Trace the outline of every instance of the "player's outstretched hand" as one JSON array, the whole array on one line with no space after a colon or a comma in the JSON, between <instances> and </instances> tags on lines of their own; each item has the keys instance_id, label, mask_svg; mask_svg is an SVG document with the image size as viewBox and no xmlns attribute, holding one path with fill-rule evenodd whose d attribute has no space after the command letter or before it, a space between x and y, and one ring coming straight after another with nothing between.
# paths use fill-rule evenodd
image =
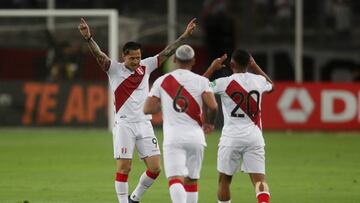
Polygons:
<instances>
[{"instance_id":1,"label":"player's outstretched hand","mask_svg":"<svg viewBox=\"0 0 360 203\"><path fill-rule=\"evenodd\" d=\"M206 71L203 75L204 77L209 78L211 77L214 72L221 69L221 68L225 67L224 62L227 58L227 54L222 55L220 58L218 58L214 59L213 61Z\"/></svg>"},{"instance_id":2,"label":"player's outstretched hand","mask_svg":"<svg viewBox=\"0 0 360 203\"><path fill-rule=\"evenodd\" d=\"M220 58L218 58L214 59L210 66L210 68L214 69L215 70L220 70L220 69L225 67L225 65L223 64L226 59L227 59L227 54L222 55Z\"/></svg>"},{"instance_id":3,"label":"player's outstretched hand","mask_svg":"<svg viewBox=\"0 0 360 203\"><path fill-rule=\"evenodd\" d=\"M87 40L91 37L90 29L85 20L83 19L85 18L81 18L80 24L79 24L78 28L82 36Z\"/></svg>"},{"instance_id":4,"label":"player's outstretched hand","mask_svg":"<svg viewBox=\"0 0 360 203\"><path fill-rule=\"evenodd\" d=\"M189 37L193 32L196 26L196 22L195 24L196 18L193 18L188 24L186 29L184 33L183 34L184 37Z\"/></svg>"},{"instance_id":5,"label":"player's outstretched hand","mask_svg":"<svg viewBox=\"0 0 360 203\"><path fill-rule=\"evenodd\" d=\"M214 129L214 125L205 123L203 125L203 130L205 134L207 134L211 133Z\"/></svg>"}]
</instances>

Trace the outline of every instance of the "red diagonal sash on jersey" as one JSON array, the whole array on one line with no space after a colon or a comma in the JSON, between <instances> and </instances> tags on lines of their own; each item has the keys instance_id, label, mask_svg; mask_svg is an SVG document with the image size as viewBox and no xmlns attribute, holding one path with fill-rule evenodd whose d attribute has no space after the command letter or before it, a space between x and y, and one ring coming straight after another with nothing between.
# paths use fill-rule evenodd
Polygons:
<instances>
[{"instance_id":1,"label":"red diagonal sash on jersey","mask_svg":"<svg viewBox=\"0 0 360 203\"><path fill-rule=\"evenodd\" d=\"M146 67L145 66L141 66L135 70L134 73L127 78L119 85L115 91L115 109L117 113L122 106L127 100L135 90L139 86L143 79Z\"/></svg>"},{"instance_id":2,"label":"red diagonal sash on jersey","mask_svg":"<svg viewBox=\"0 0 360 203\"><path fill-rule=\"evenodd\" d=\"M200 107L199 105L190 93L184 88L183 88L181 92L181 96L184 97L188 98L188 106L186 113L193 119L201 126L202 126L201 113ZM172 99L175 99L177 92L181 86L181 85L172 75L168 75L163 81L161 85L161 86L168 94ZM181 103L177 105L181 106Z\"/></svg>"},{"instance_id":3,"label":"red diagonal sash on jersey","mask_svg":"<svg viewBox=\"0 0 360 203\"><path fill-rule=\"evenodd\" d=\"M227 87L226 92L231 99L237 104L239 104L241 101L240 107L244 113L246 113L248 116L254 123L256 125L261 129L261 123L260 117L261 113L259 110L258 113L254 115L250 115L249 112L256 112L257 110L257 102L253 97L248 95L249 94L240 84L233 80L234 81L231 81ZM239 96L231 97L235 92L243 93L244 97L242 102ZM251 109L247 109L247 103L246 101L248 97L249 99L249 108Z\"/></svg>"}]
</instances>

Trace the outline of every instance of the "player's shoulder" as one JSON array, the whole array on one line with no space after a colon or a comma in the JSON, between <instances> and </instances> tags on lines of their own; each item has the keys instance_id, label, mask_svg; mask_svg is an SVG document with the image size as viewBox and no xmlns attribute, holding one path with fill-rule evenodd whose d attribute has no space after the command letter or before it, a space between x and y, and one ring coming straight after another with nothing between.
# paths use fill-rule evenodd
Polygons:
<instances>
[{"instance_id":1,"label":"player's shoulder","mask_svg":"<svg viewBox=\"0 0 360 203\"><path fill-rule=\"evenodd\" d=\"M155 81L156 82L161 82L167 77L171 74L169 73L167 73L163 75L158 77Z\"/></svg>"},{"instance_id":2,"label":"player's shoulder","mask_svg":"<svg viewBox=\"0 0 360 203\"><path fill-rule=\"evenodd\" d=\"M213 80L217 83L221 84L225 84L230 82L236 78L235 75L229 75L231 76L227 76L219 78L218 78L215 80Z\"/></svg>"},{"instance_id":3,"label":"player's shoulder","mask_svg":"<svg viewBox=\"0 0 360 203\"><path fill-rule=\"evenodd\" d=\"M200 80L205 81L209 81L209 79L203 76L196 73L191 72L192 76L197 79Z\"/></svg>"},{"instance_id":4,"label":"player's shoulder","mask_svg":"<svg viewBox=\"0 0 360 203\"><path fill-rule=\"evenodd\" d=\"M141 62L139 63L146 65L144 64L152 63L158 60L158 59L157 55L153 56L152 56L141 59Z\"/></svg>"},{"instance_id":5,"label":"player's shoulder","mask_svg":"<svg viewBox=\"0 0 360 203\"><path fill-rule=\"evenodd\" d=\"M125 71L125 67L126 68L124 64L124 63L118 61L113 59L111 59L111 62L109 70L106 72L121 72Z\"/></svg>"},{"instance_id":6,"label":"player's shoulder","mask_svg":"<svg viewBox=\"0 0 360 203\"><path fill-rule=\"evenodd\" d=\"M261 75L248 72L247 71L246 75L251 78L257 80L266 80L264 76Z\"/></svg>"}]
</instances>

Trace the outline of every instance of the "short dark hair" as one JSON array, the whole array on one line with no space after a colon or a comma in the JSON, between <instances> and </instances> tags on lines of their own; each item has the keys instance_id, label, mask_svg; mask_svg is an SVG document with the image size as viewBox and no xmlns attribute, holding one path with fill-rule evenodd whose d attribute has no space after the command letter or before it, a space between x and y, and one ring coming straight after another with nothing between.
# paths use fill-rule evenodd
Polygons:
<instances>
[{"instance_id":1,"label":"short dark hair","mask_svg":"<svg viewBox=\"0 0 360 203\"><path fill-rule=\"evenodd\" d=\"M125 44L123 47L123 52L125 55L129 53L132 50L136 50L140 49L141 51L141 44L140 44L136 42L131 41L126 43Z\"/></svg>"},{"instance_id":2,"label":"short dark hair","mask_svg":"<svg viewBox=\"0 0 360 203\"><path fill-rule=\"evenodd\" d=\"M234 51L232 55L232 59L238 64L242 67L246 67L249 64L250 60L250 55L247 51L239 49L235 51Z\"/></svg>"}]
</instances>

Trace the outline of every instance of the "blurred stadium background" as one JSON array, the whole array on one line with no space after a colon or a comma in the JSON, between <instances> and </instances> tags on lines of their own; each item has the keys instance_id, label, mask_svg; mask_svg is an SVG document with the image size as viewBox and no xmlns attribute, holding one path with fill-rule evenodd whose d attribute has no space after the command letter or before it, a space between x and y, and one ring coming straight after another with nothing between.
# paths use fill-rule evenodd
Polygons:
<instances>
[{"instance_id":1,"label":"blurred stadium background","mask_svg":"<svg viewBox=\"0 0 360 203\"><path fill-rule=\"evenodd\" d=\"M2 0L0 7L0 203L23 202L116 202L113 186L113 176L115 164L112 158L111 133L107 130L109 121L108 106L107 77L97 66L77 29L80 17L10 17L4 14L10 11L25 13L29 9L110 9L117 14L118 25L117 42L114 46L109 36L109 21L107 17L85 16L91 28L95 39L103 50L110 54L112 46L121 48L124 42L134 40L143 44L143 56L148 57L157 53L182 32L189 20L194 17L198 17L198 28L187 42L195 48L197 61L193 71L202 75L212 59L237 48L247 49L251 52L258 63L276 83L276 92L264 97L262 108L264 133L267 144L267 169L273 202L304 202L351 203L360 202L360 35L360 1L350 0L206 0L190 1L162 0L144 1L109 0L105 1L87 0ZM200 202L216 202L216 145L219 138L222 120L220 115L217 121L218 130L208 137L208 145L200 186ZM233 183L234 202L254 202L254 197L248 177L238 174ZM170 202L165 180L164 176L145 196L144 202ZM135 181L143 169L140 160L135 160L131 178ZM164 65L152 74L150 82L171 69L171 63ZM156 115L152 121L157 127L157 135L161 139L161 115ZM230 69L226 68L214 75L213 79L230 74Z\"/></svg>"}]
</instances>

